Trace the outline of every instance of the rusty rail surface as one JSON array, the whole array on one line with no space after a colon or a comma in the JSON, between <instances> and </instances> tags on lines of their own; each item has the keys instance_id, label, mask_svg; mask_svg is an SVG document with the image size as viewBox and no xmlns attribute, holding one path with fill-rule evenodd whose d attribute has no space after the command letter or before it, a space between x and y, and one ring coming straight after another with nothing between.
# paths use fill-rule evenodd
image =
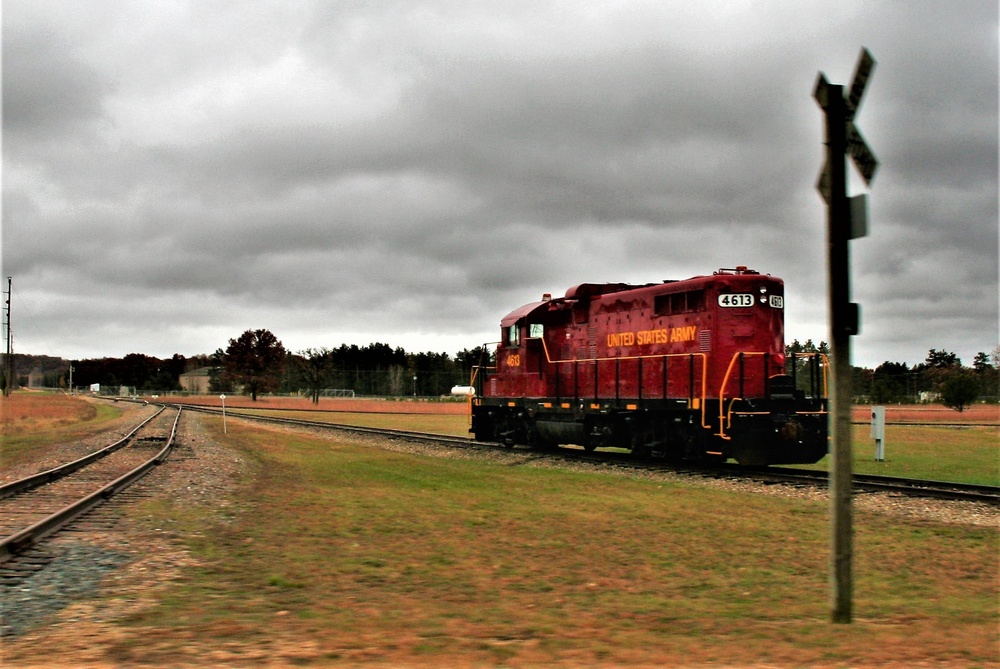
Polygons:
<instances>
[{"instance_id":1,"label":"rusty rail surface","mask_svg":"<svg viewBox=\"0 0 1000 669\"><path fill-rule=\"evenodd\" d=\"M152 468L164 461L172 450L182 409L178 408L169 436L164 447L152 458L106 485L30 526L0 540L0 563L5 561L40 541L89 511L149 472ZM6 485L8 496L28 490L71 473L119 448L133 438L137 432L166 409L162 406L159 411L144 421L121 440L104 449L70 463Z\"/></svg>"}]
</instances>

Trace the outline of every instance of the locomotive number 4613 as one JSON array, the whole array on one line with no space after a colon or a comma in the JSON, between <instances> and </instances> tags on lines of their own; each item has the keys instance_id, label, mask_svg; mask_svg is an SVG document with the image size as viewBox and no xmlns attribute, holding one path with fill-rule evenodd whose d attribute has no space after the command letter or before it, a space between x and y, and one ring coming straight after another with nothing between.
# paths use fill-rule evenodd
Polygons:
<instances>
[{"instance_id":1,"label":"locomotive number 4613","mask_svg":"<svg viewBox=\"0 0 1000 669\"><path fill-rule=\"evenodd\" d=\"M722 307L752 307L754 304L754 298L752 294L748 293L728 293L718 295L718 304Z\"/></svg>"},{"instance_id":2,"label":"locomotive number 4613","mask_svg":"<svg viewBox=\"0 0 1000 669\"><path fill-rule=\"evenodd\" d=\"M718 303L720 307L739 308L745 308L754 306L754 296L750 293L728 293L718 295ZM767 301L770 307L778 309L783 309L783 297L779 295L769 295ZM763 296L760 301L764 302Z\"/></svg>"}]
</instances>

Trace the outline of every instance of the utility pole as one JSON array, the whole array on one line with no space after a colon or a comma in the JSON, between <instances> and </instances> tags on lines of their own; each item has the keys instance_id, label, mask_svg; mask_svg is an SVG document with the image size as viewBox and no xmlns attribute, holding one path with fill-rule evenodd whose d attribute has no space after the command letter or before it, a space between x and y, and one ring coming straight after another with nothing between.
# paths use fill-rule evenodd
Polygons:
<instances>
[{"instance_id":1,"label":"utility pole","mask_svg":"<svg viewBox=\"0 0 1000 669\"><path fill-rule=\"evenodd\" d=\"M6 295L4 321L6 336L6 353L3 376L4 376L3 393L5 397L10 395L15 381L14 375L13 344L10 319L11 311L12 277L7 276L8 283Z\"/></svg>"},{"instance_id":2,"label":"utility pole","mask_svg":"<svg viewBox=\"0 0 1000 669\"><path fill-rule=\"evenodd\" d=\"M831 503L831 620L836 623L852 623L853 576L852 467L851 406L851 336L858 333L860 322L858 305L850 301L850 273L848 240L867 235L866 202L864 194L849 201L847 191L846 158L849 154L868 185L879 164L852 122L874 64L870 53L863 48L853 79L849 94L845 99L843 85L830 84L820 72L813 96L825 113L827 158L817 186L828 206L827 240L831 357L830 407L831 461L829 474Z\"/></svg>"}]
</instances>

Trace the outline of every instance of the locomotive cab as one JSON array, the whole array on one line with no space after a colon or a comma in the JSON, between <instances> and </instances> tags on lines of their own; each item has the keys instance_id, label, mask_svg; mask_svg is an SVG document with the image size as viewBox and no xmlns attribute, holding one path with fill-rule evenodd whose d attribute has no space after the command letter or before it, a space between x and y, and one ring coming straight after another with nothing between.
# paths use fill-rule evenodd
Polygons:
<instances>
[{"instance_id":1,"label":"locomotive cab","mask_svg":"<svg viewBox=\"0 0 1000 669\"><path fill-rule=\"evenodd\" d=\"M545 347L542 338L544 331L544 326L538 322L537 312L541 311L546 303L542 302L529 305L508 315L501 321L501 341L497 347L497 367L496 374L490 378L490 391L506 395L533 397L544 397Z\"/></svg>"}]
</instances>

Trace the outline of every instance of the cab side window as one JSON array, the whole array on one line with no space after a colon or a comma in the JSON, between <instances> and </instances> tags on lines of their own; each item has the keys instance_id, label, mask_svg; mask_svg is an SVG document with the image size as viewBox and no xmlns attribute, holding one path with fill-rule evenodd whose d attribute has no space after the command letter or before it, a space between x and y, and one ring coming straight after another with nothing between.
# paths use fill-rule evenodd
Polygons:
<instances>
[{"instance_id":1,"label":"cab side window","mask_svg":"<svg viewBox=\"0 0 1000 669\"><path fill-rule=\"evenodd\" d=\"M517 347L519 344L519 329L517 324L513 324L508 328L507 339L508 346L513 347Z\"/></svg>"}]
</instances>

